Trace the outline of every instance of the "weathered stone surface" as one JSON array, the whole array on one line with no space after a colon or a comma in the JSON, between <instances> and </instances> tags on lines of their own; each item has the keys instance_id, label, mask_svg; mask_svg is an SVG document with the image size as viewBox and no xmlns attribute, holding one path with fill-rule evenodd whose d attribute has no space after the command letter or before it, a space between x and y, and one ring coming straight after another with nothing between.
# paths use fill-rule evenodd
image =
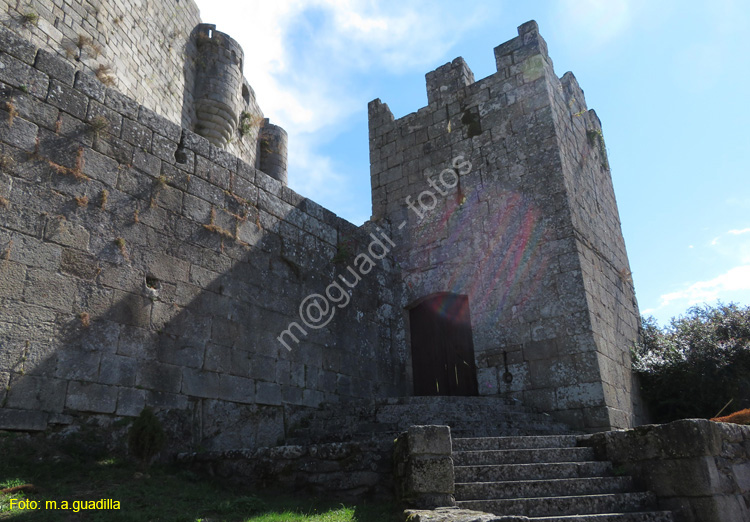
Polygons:
<instances>
[{"instance_id":1,"label":"weathered stone surface","mask_svg":"<svg viewBox=\"0 0 750 522\"><path fill-rule=\"evenodd\" d=\"M520 516L499 516L488 513L457 508L458 507L442 507L434 510L406 510L404 514L407 520L415 522L522 522L530 520L526 517Z\"/></svg>"},{"instance_id":2,"label":"weathered stone surface","mask_svg":"<svg viewBox=\"0 0 750 522\"><path fill-rule=\"evenodd\" d=\"M0 110L0 141L27 152L34 152L36 145L37 125L18 117L13 117L12 123L8 112Z\"/></svg>"},{"instance_id":3,"label":"weathered stone surface","mask_svg":"<svg viewBox=\"0 0 750 522\"><path fill-rule=\"evenodd\" d=\"M47 95L49 84L49 76L29 65L18 60L7 54L0 52L0 80L22 90L28 91L29 93L38 98L44 99Z\"/></svg>"},{"instance_id":4,"label":"weathered stone surface","mask_svg":"<svg viewBox=\"0 0 750 522\"><path fill-rule=\"evenodd\" d=\"M657 495L660 504L675 511L682 521L695 522L707 520L742 520L750 516L750 511L745 501L748 490L747 471L750 467L750 457L745 446L750 438L750 427L720 423L699 419L677 421L664 425L649 425L626 431L602 433L589 436L581 443L594 447L600 457L612 460L616 465L621 466Z\"/></svg>"},{"instance_id":5,"label":"weathered stone surface","mask_svg":"<svg viewBox=\"0 0 750 522\"><path fill-rule=\"evenodd\" d=\"M85 412L102 413L114 413L117 401L117 388L95 384L71 382L68 388L66 407L71 409Z\"/></svg>"},{"instance_id":6,"label":"weathered stone surface","mask_svg":"<svg viewBox=\"0 0 750 522\"><path fill-rule=\"evenodd\" d=\"M48 414L39 411L17 410L5 408L0 408L0 427L5 430L32 431L44 431L47 427L47 422Z\"/></svg>"},{"instance_id":7,"label":"weathered stone surface","mask_svg":"<svg viewBox=\"0 0 750 522\"><path fill-rule=\"evenodd\" d=\"M69 86L73 86L75 75L75 69L71 64L54 54L43 49L39 49L36 58L35 67L49 76Z\"/></svg>"},{"instance_id":8,"label":"weathered stone surface","mask_svg":"<svg viewBox=\"0 0 750 522\"><path fill-rule=\"evenodd\" d=\"M447 426L411 426L408 431L408 441L410 454L415 455L450 455L452 451L450 428Z\"/></svg>"},{"instance_id":9,"label":"weathered stone surface","mask_svg":"<svg viewBox=\"0 0 750 522\"><path fill-rule=\"evenodd\" d=\"M303 446L261 447L255 450L213 451L201 453L186 453L178 455L178 461L198 469L215 469L222 475L240 476L249 484L264 484L287 488L303 487L310 491L336 495L337 498L352 500L366 495L378 498L389 496L392 484L389 454L391 444L382 442L362 443L337 443ZM248 425L253 422L248 418Z\"/></svg>"},{"instance_id":10,"label":"weathered stone surface","mask_svg":"<svg viewBox=\"0 0 750 522\"><path fill-rule=\"evenodd\" d=\"M56 80L52 80L47 100L50 104L62 110L79 119L84 119L88 108L88 97L74 89Z\"/></svg>"},{"instance_id":11,"label":"weathered stone surface","mask_svg":"<svg viewBox=\"0 0 750 522\"><path fill-rule=\"evenodd\" d=\"M454 487L453 462L450 457L424 457L420 458L413 458L410 464L411 469L410 474L409 483L411 491L415 494L452 494Z\"/></svg>"}]
</instances>

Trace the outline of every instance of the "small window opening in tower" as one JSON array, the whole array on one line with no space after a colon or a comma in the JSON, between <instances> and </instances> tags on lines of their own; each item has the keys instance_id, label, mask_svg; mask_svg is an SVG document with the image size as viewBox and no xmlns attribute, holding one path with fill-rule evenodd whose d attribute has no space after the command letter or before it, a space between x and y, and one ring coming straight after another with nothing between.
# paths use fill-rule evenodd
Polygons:
<instances>
[{"instance_id":1,"label":"small window opening in tower","mask_svg":"<svg viewBox=\"0 0 750 522\"><path fill-rule=\"evenodd\" d=\"M247 85L243 85L242 88L242 97L246 105L250 103L250 94Z\"/></svg>"},{"instance_id":2,"label":"small window opening in tower","mask_svg":"<svg viewBox=\"0 0 750 522\"><path fill-rule=\"evenodd\" d=\"M210 40L213 36L213 32L210 28L208 31L208 36Z\"/></svg>"}]
</instances>

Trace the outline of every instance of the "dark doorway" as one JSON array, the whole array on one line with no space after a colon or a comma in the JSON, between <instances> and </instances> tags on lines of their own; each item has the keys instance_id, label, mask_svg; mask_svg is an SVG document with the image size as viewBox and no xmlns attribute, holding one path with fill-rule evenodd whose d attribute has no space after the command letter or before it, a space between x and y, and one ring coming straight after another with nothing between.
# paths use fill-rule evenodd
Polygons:
<instances>
[{"instance_id":1,"label":"dark doorway","mask_svg":"<svg viewBox=\"0 0 750 522\"><path fill-rule=\"evenodd\" d=\"M410 310L410 325L414 387L414 395L449 395L472 396L478 394L476 371L468 301L468 297L452 294L441 294L425 300Z\"/></svg>"}]
</instances>

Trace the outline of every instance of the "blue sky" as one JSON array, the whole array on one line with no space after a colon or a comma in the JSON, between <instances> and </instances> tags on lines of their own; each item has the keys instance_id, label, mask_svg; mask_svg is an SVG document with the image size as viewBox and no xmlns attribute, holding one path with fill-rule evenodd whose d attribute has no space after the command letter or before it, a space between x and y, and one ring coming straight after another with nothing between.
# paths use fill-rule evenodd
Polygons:
<instances>
[{"instance_id":1,"label":"blue sky","mask_svg":"<svg viewBox=\"0 0 750 522\"><path fill-rule=\"evenodd\" d=\"M314 1L254 2L234 0L197 0L204 20L238 40L245 50L245 73L265 114L289 132L289 186L358 225L371 216L367 122L367 102L380 97L398 118L426 105L424 74L462 55L478 80L494 73L493 48L517 35L516 26L531 19L537 20L559 77L571 69L585 92L588 108L594 108L602 121L622 225L641 312L655 316L662 325L695 304L733 301L750 305L750 93L750 4L741 0L689 1L593 0L461 2L391 2L318 0Z\"/></svg>"}]
</instances>

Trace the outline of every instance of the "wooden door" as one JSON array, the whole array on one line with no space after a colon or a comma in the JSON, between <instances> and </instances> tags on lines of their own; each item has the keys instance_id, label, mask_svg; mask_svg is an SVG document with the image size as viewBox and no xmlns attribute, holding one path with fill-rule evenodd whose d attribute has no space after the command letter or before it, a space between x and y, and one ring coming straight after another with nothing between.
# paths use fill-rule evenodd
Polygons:
<instances>
[{"instance_id":1,"label":"wooden door","mask_svg":"<svg viewBox=\"0 0 750 522\"><path fill-rule=\"evenodd\" d=\"M478 394L476 370L468 302L468 297L452 294L443 294L426 299L410 311L410 325L414 387L414 395L453 395L470 396Z\"/></svg>"}]
</instances>

